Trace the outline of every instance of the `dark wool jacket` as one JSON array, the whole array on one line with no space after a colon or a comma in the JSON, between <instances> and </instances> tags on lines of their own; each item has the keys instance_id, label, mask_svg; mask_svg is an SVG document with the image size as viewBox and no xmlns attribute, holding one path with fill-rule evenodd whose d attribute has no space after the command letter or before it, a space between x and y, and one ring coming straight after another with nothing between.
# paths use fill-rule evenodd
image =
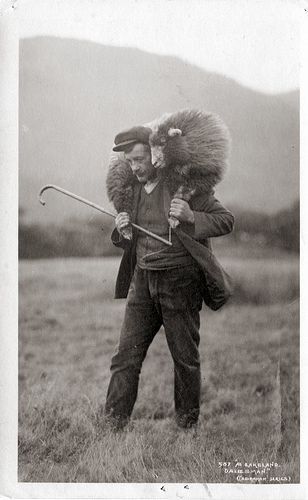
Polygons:
<instances>
[{"instance_id":1,"label":"dark wool jacket","mask_svg":"<svg viewBox=\"0 0 308 500\"><path fill-rule=\"evenodd\" d=\"M232 289L230 279L213 255L209 238L221 236L233 231L234 218L230 211L223 207L213 194L200 194L192 197L189 203L191 208L194 212L195 220L194 224L182 223L174 230L181 241L202 270L204 278L202 286L202 293L204 301L211 309L217 310L228 300ZM121 262L116 283L115 298L126 298L136 263L136 231L133 227L133 237L132 241L122 238L116 228L112 234L112 241L115 245L124 249L124 253ZM133 191L132 222L136 221L139 200L142 184L136 184ZM171 196L165 183L163 187L164 199L164 211L167 220L171 201Z\"/></svg>"}]
</instances>

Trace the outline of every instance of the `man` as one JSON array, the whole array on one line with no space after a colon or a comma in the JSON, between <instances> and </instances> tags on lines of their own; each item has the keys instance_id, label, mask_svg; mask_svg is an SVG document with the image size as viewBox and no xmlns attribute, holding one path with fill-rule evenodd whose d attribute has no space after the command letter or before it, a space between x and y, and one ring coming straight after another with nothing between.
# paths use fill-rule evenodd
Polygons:
<instances>
[{"instance_id":1,"label":"man","mask_svg":"<svg viewBox=\"0 0 308 500\"><path fill-rule=\"evenodd\" d=\"M122 151L138 182L134 184L134 198L131 217L127 212L120 212L116 218L116 228L112 235L112 239L115 245L125 249L117 280L116 297L125 297L128 290L125 314L118 347L111 364L111 378L108 390L105 411L107 415L119 429L127 423L132 412L137 396L140 370L148 349L155 335L163 324L167 341L174 363L174 391L176 422L180 427L187 428L197 425L200 403L200 380L199 338L200 317L204 288L204 276L191 251L189 242L198 241L209 248L208 238L226 234L233 229L233 215L212 196L195 196L188 202L178 198L172 198L167 188L162 171L155 169L151 162L151 150L148 142L150 130L144 127L135 127L116 135L114 151ZM172 243L171 247L139 231L133 231L133 236L130 240L127 232L130 222L134 222L168 240L169 228L168 217L179 219L181 232L172 231ZM187 245L181 234L189 239Z\"/></svg>"}]
</instances>

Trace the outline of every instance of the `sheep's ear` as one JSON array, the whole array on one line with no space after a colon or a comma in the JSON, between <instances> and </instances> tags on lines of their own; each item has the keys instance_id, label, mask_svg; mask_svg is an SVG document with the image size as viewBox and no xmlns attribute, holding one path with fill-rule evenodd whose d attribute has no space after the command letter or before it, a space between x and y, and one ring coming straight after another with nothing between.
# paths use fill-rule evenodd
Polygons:
<instances>
[{"instance_id":1,"label":"sheep's ear","mask_svg":"<svg viewBox=\"0 0 308 500\"><path fill-rule=\"evenodd\" d=\"M180 129L170 128L168 131L168 136L173 137L177 136L181 136L182 135L182 131Z\"/></svg>"}]
</instances>

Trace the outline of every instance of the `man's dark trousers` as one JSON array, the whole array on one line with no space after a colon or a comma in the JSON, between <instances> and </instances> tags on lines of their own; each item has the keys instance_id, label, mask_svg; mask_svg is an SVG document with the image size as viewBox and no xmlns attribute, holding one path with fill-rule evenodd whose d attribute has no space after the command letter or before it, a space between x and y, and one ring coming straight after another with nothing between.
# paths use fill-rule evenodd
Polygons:
<instances>
[{"instance_id":1,"label":"man's dark trousers","mask_svg":"<svg viewBox=\"0 0 308 500\"><path fill-rule=\"evenodd\" d=\"M112 374L108 390L105 411L107 415L114 418L120 425L126 423L131 415L137 396L140 370L148 349L155 335L163 323L167 341L174 363L174 391L176 418L179 425L185 427L189 427L197 422L199 414L200 396L200 385L201 379L199 353L198 348L200 339L199 335L200 319L199 312L202 306L202 301L200 281L201 277L199 269L194 263L180 268L164 270L150 270L142 269L136 266L128 295L124 319L117 353L112 357L111 370Z\"/></svg>"}]
</instances>

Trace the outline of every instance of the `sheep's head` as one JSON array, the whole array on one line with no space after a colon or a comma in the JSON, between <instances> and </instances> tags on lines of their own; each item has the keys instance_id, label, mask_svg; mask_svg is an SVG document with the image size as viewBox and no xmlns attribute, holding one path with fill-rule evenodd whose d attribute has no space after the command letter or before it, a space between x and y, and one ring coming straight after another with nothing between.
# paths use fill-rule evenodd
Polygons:
<instances>
[{"instance_id":1,"label":"sheep's head","mask_svg":"<svg viewBox=\"0 0 308 500\"><path fill-rule=\"evenodd\" d=\"M180 165L186 163L189 159L189 157L186 139L180 128L173 128L163 124L158 127L158 129L152 132L149 139L150 143L152 159L152 163L155 167L160 169L168 167L172 164Z\"/></svg>"},{"instance_id":2,"label":"sheep's head","mask_svg":"<svg viewBox=\"0 0 308 500\"><path fill-rule=\"evenodd\" d=\"M156 168L165 169L167 176L172 177L174 184L184 184L192 187L193 184L198 185L198 190L203 192L211 190L222 178L228 163L230 137L227 127L217 115L206 111L185 109L163 116L150 125L152 130L149 139L152 157L152 163Z\"/></svg>"}]
</instances>

